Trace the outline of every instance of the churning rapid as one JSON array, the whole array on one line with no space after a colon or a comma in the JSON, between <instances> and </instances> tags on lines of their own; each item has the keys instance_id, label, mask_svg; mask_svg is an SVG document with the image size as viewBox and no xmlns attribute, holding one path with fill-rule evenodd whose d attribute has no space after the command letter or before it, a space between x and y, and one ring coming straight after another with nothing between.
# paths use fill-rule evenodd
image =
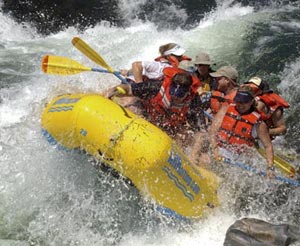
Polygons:
<instances>
[{"instance_id":1,"label":"churning rapid","mask_svg":"<svg viewBox=\"0 0 300 246\"><path fill-rule=\"evenodd\" d=\"M115 0L113 10L108 17L88 26L83 26L83 22L65 25L54 19L52 23L63 28L53 30L46 12L33 8L39 16L43 16L46 21L39 23L34 19L20 20L6 4L15 2L0 0L0 55L0 245L121 245L222 245L227 228L236 220L243 217L259 218L272 223L286 223L300 226L300 195L299 188L264 178L235 167L223 166L219 195L222 205L200 222L189 223L166 218L153 208L153 202L142 199L134 188L106 173L97 172L93 166L96 161L82 153L60 150L49 144L41 133L40 116L46 102L63 93L99 92L120 82L112 75L87 72L69 76L48 75L41 72L41 58L47 54L65 56L91 67L98 66L81 54L72 46L71 41L74 36L79 36L92 46L114 69L129 68L134 60L151 60L158 55L158 46L168 42L180 43L186 50L189 56L193 57L200 51L208 52L216 63L215 68L224 65L233 65L239 70L241 82L255 75L263 77L270 82L272 88L280 93L292 105L285 113L289 133L275 141L276 149L294 156L300 151L300 101L300 16L299 1L237 1L219 0L210 4L203 0L204 10L199 1L164 1L156 7L154 0L147 4L143 1ZM59 3L48 8L60 10Z\"/></svg>"}]
</instances>

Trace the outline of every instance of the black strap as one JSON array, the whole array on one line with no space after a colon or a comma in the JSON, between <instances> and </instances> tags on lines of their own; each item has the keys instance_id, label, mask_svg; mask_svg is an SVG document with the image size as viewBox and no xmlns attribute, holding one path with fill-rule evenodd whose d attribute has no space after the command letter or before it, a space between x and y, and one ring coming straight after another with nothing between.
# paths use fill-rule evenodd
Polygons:
<instances>
[{"instance_id":1,"label":"black strap","mask_svg":"<svg viewBox=\"0 0 300 246\"><path fill-rule=\"evenodd\" d=\"M227 116L232 118L236 120L237 121L243 122L252 126L254 125L253 123L248 120L243 118L239 115L236 115L232 113L228 113L228 111L226 114Z\"/></svg>"}]
</instances>

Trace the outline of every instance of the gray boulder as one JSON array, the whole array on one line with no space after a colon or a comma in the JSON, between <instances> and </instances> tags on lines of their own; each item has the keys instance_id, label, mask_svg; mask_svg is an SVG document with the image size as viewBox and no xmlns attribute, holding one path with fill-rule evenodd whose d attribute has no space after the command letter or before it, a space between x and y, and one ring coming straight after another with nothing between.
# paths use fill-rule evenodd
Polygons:
<instances>
[{"instance_id":1,"label":"gray boulder","mask_svg":"<svg viewBox=\"0 0 300 246\"><path fill-rule=\"evenodd\" d=\"M284 224L277 225L268 223L262 220L255 219L249 218L244 218L237 221L227 229L226 236L224 243L224 246L284 246L291 245L297 242L300 242L300 228L292 225Z\"/></svg>"}]
</instances>

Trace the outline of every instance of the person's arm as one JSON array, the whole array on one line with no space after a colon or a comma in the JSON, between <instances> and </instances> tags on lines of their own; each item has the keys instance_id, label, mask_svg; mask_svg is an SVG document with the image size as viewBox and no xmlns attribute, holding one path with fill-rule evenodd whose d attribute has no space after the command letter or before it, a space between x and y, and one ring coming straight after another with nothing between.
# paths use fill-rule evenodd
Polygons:
<instances>
[{"instance_id":1,"label":"person's arm","mask_svg":"<svg viewBox=\"0 0 300 246\"><path fill-rule=\"evenodd\" d=\"M270 177L274 177L274 156L273 147L268 130L268 128L265 122L262 121L262 122L257 125L257 134L261 142L264 147L266 152L267 168L267 176Z\"/></svg>"},{"instance_id":2,"label":"person's arm","mask_svg":"<svg viewBox=\"0 0 300 246\"><path fill-rule=\"evenodd\" d=\"M218 146L217 137L217 133L219 129L220 128L224 117L226 113L229 106L230 105L226 106L224 105L218 112L214 117L211 125L209 129L209 134L210 144L211 150L212 148L214 158L217 159L219 158Z\"/></svg>"},{"instance_id":3,"label":"person's arm","mask_svg":"<svg viewBox=\"0 0 300 246\"><path fill-rule=\"evenodd\" d=\"M120 69L120 71L119 71L121 75L124 75L122 76L127 77L131 74L132 74L132 69L126 70L128 69Z\"/></svg>"},{"instance_id":4,"label":"person's arm","mask_svg":"<svg viewBox=\"0 0 300 246\"><path fill-rule=\"evenodd\" d=\"M151 83L147 82L136 83L128 84L120 84L117 86L112 87L106 90L103 94L106 97L110 99L115 96L120 97L129 96L133 96L138 97L142 99L148 99L153 97L158 94L162 84L162 81L152 81Z\"/></svg>"},{"instance_id":5,"label":"person's arm","mask_svg":"<svg viewBox=\"0 0 300 246\"><path fill-rule=\"evenodd\" d=\"M271 136L275 136L282 135L286 133L287 129L285 122L285 120L283 118L283 109L279 108L277 109L276 109L272 116L273 127L269 129L269 133Z\"/></svg>"},{"instance_id":6,"label":"person's arm","mask_svg":"<svg viewBox=\"0 0 300 246\"><path fill-rule=\"evenodd\" d=\"M104 91L103 95L106 97L110 99L115 96L119 97L126 96L132 96L132 94L131 85L127 84L120 84L116 86L110 88L105 91Z\"/></svg>"},{"instance_id":7,"label":"person's arm","mask_svg":"<svg viewBox=\"0 0 300 246\"><path fill-rule=\"evenodd\" d=\"M201 128L199 124L199 118L204 117L203 114L203 110L201 106L202 104L200 96L197 93L192 100L190 104L189 110L187 114L187 121L190 126L195 130L199 130Z\"/></svg>"},{"instance_id":8,"label":"person's arm","mask_svg":"<svg viewBox=\"0 0 300 246\"><path fill-rule=\"evenodd\" d=\"M264 102L260 100L259 99L256 103L256 106L255 106L258 111L261 111L265 113L265 114L268 113L268 109Z\"/></svg>"},{"instance_id":9,"label":"person's arm","mask_svg":"<svg viewBox=\"0 0 300 246\"><path fill-rule=\"evenodd\" d=\"M131 84L131 91L132 95L143 99L148 99L153 97L157 95L158 94L162 84L162 81L158 80L159 81L143 82L139 83L135 83Z\"/></svg>"},{"instance_id":10,"label":"person's arm","mask_svg":"<svg viewBox=\"0 0 300 246\"><path fill-rule=\"evenodd\" d=\"M142 63L141 61L137 61L133 63L132 64L132 71L134 78L135 82L138 83L142 82L143 80L143 68Z\"/></svg>"}]
</instances>

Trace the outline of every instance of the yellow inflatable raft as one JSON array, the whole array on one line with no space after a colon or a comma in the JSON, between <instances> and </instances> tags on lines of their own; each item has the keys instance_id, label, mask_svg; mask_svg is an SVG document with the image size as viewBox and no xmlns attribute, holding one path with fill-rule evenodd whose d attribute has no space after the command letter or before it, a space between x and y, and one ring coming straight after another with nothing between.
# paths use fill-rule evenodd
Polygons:
<instances>
[{"instance_id":1,"label":"yellow inflatable raft","mask_svg":"<svg viewBox=\"0 0 300 246\"><path fill-rule=\"evenodd\" d=\"M158 128L130 111L125 109L112 101L98 95L88 94L76 94L72 95L63 95L53 99L46 107L42 114L42 127L49 139L56 142L69 149L78 148L83 149L100 161L111 167L130 180L144 197L152 199L165 211L187 218L199 218L214 207L218 205L217 192L218 185L216 176L207 170L199 168L191 163L170 137Z\"/></svg>"}]
</instances>

